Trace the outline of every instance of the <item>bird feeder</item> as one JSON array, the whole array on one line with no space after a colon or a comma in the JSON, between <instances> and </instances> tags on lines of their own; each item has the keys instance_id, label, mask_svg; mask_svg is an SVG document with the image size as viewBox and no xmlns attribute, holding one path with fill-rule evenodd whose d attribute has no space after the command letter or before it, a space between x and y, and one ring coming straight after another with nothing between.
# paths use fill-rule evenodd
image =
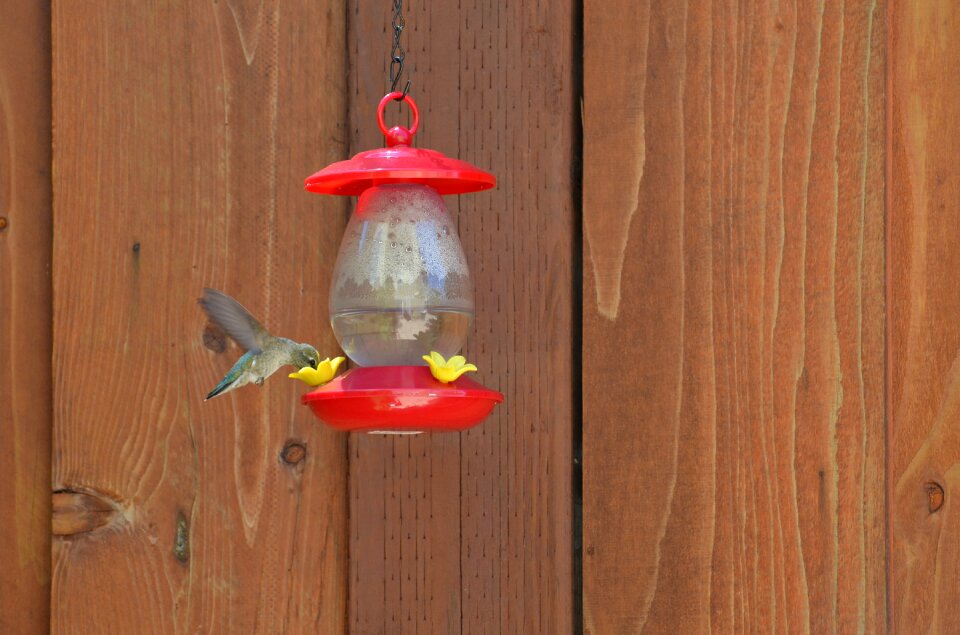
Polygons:
<instances>
[{"instance_id":1,"label":"bird feeder","mask_svg":"<svg viewBox=\"0 0 960 635\"><path fill-rule=\"evenodd\" d=\"M305 188L314 193L359 197L340 245L331 286L329 304L332 329L341 347L356 367L302 397L318 418L339 430L398 434L431 431L459 431L475 425L485 419L504 396L463 375L448 383L437 380L422 358L434 353L444 357L456 356L464 344L474 317L473 285L463 249L442 197L494 188L496 177L467 163L432 150L410 147L419 126L419 113L413 98L400 92L391 92L382 99L377 110L378 125L386 140L386 147L362 152L348 160L334 163L306 179ZM412 112L412 127L386 127L383 110L393 100L406 102Z\"/></svg>"}]
</instances>

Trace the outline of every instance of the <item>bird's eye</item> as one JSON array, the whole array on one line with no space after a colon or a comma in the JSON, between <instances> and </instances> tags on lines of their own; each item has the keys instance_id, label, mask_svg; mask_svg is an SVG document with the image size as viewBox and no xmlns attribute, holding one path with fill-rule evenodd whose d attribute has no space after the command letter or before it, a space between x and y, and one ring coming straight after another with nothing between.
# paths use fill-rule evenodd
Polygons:
<instances>
[{"instance_id":1,"label":"bird's eye","mask_svg":"<svg viewBox=\"0 0 960 635\"><path fill-rule=\"evenodd\" d=\"M308 358L308 362L311 367L316 368L316 360L312 358Z\"/></svg>"}]
</instances>

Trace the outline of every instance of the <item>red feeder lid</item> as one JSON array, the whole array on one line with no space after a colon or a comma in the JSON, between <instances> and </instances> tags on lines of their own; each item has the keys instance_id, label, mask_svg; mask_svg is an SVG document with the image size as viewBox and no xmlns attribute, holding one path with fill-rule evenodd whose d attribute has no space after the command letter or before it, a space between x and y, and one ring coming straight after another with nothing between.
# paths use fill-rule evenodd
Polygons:
<instances>
[{"instance_id":1,"label":"red feeder lid","mask_svg":"<svg viewBox=\"0 0 960 635\"><path fill-rule=\"evenodd\" d=\"M494 176L466 162L447 157L438 151L408 147L419 126L419 112L413 99L400 92L391 92L382 99L378 107L377 116L379 128L386 138L388 147L361 152L350 159L332 164L307 178L305 182L305 189L316 193L353 196L361 194L367 188L378 185L398 183L417 183L430 186L443 196L491 189L497 184ZM413 112L413 126L409 129L399 126L387 129L384 119L384 108L392 100L401 100L407 102Z\"/></svg>"},{"instance_id":2,"label":"red feeder lid","mask_svg":"<svg viewBox=\"0 0 960 635\"><path fill-rule=\"evenodd\" d=\"M478 424L488 416L496 404L503 401L503 395L465 376L447 384L437 381L426 366L380 366L355 368L303 396L303 402L310 406L316 416L334 428L344 431L404 433L431 431L460 431Z\"/></svg>"}]
</instances>

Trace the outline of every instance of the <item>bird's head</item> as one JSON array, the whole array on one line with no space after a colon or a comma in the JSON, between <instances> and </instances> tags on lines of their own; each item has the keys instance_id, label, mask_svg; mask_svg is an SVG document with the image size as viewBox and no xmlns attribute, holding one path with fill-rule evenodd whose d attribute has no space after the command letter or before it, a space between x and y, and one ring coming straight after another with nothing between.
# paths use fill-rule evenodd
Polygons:
<instances>
[{"instance_id":1,"label":"bird's head","mask_svg":"<svg viewBox=\"0 0 960 635\"><path fill-rule=\"evenodd\" d=\"M317 350L312 346L308 344L298 344L294 349L291 360L292 365L297 368L309 367L313 369L316 369L320 360Z\"/></svg>"}]
</instances>

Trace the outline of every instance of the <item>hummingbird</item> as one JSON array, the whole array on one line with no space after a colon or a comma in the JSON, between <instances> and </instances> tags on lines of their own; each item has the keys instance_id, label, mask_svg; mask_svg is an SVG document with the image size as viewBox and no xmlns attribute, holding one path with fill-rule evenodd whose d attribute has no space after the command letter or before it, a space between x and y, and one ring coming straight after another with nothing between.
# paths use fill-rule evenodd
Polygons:
<instances>
[{"instance_id":1,"label":"hummingbird","mask_svg":"<svg viewBox=\"0 0 960 635\"><path fill-rule=\"evenodd\" d=\"M246 350L215 388L206 396L207 400L252 382L259 386L263 384L264 380L284 365L292 365L299 369L306 367L317 369L319 355L313 346L272 335L235 299L215 289L205 288L202 296L198 301L212 322L218 325L240 346Z\"/></svg>"}]
</instances>

